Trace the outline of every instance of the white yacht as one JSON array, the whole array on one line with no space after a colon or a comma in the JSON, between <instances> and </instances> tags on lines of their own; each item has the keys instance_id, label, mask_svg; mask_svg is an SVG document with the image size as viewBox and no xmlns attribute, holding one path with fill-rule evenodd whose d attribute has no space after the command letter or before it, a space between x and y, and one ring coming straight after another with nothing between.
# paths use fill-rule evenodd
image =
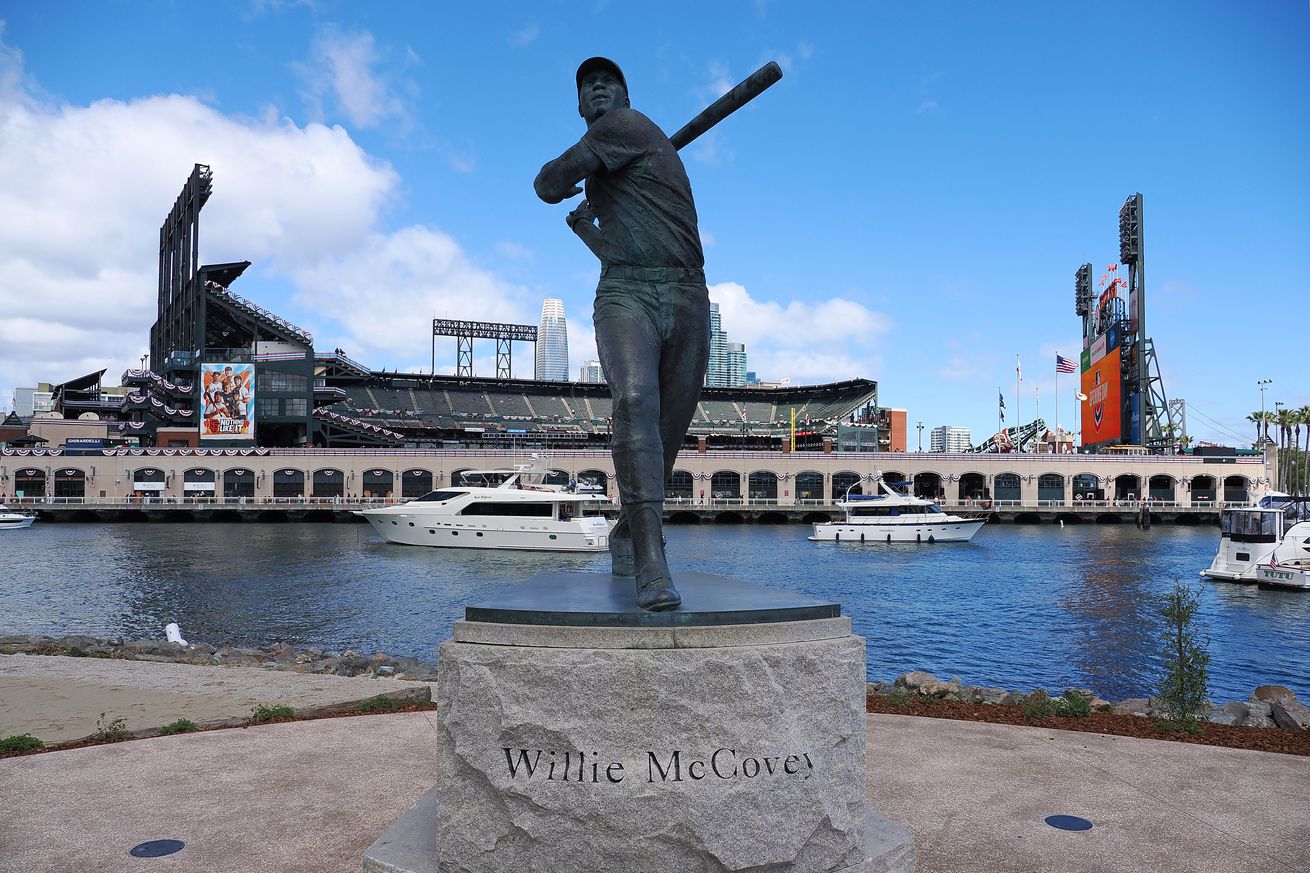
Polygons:
<instances>
[{"instance_id":1,"label":"white yacht","mask_svg":"<svg viewBox=\"0 0 1310 873\"><path fill-rule=\"evenodd\" d=\"M1221 511L1221 533L1219 549L1210 567L1200 571L1202 577L1228 581L1299 587L1310 587L1305 571L1310 568L1310 498L1289 496L1280 492L1269 492L1256 506L1226 509Z\"/></svg>"},{"instance_id":2,"label":"white yacht","mask_svg":"<svg viewBox=\"0 0 1310 873\"><path fill-rule=\"evenodd\" d=\"M30 527L34 523L36 519L35 515L28 515L18 512L13 511L3 504L0 504L0 530L17 529Z\"/></svg>"},{"instance_id":3,"label":"white yacht","mask_svg":"<svg viewBox=\"0 0 1310 873\"><path fill-rule=\"evenodd\" d=\"M551 470L538 463L505 469L464 471L461 485L436 490L407 503L354 512L366 519L385 540L399 544L454 548L596 552L608 550L609 522L593 510L596 504L610 502L604 495L574 492L547 482Z\"/></svg>"},{"instance_id":4,"label":"white yacht","mask_svg":"<svg viewBox=\"0 0 1310 873\"><path fill-rule=\"evenodd\" d=\"M853 495L849 493L836 505L844 511L844 521L814 524L814 534L808 539L815 541L898 543L968 542L986 522L986 518L968 518L947 514L931 501L898 493L886 483L879 470L875 475L875 493L870 495Z\"/></svg>"}]
</instances>

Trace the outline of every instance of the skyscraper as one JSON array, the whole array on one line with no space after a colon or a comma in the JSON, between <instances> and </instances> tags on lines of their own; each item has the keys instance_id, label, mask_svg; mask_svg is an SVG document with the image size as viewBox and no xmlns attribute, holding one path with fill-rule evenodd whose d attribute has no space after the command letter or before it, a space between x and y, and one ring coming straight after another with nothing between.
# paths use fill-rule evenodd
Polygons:
<instances>
[{"instance_id":1,"label":"skyscraper","mask_svg":"<svg viewBox=\"0 0 1310 873\"><path fill-rule=\"evenodd\" d=\"M566 322L562 300L555 298L546 298L543 303L535 349L534 378L543 381L568 381L568 347Z\"/></svg>"},{"instance_id":2,"label":"skyscraper","mask_svg":"<svg viewBox=\"0 0 1310 873\"><path fill-rule=\"evenodd\" d=\"M591 360L583 363L580 373L580 380L582 383L603 384L606 382L601 364L598 360Z\"/></svg>"},{"instance_id":3,"label":"skyscraper","mask_svg":"<svg viewBox=\"0 0 1310 873\"><path fill-rule=\"evenodd\" d=\"M971 432L969 428L949 425L942 425L932 429L930 433L930 452L968 452L971 448Z\"/></svg>"},{"instance_id":4,"label":"skyscraper","mask_svg":"<svg viewBox=\"0 0 1310 873\"><path fill-rule=\"evenodd\" d=\"M746 383L746 353L744 344L729 341L726 333L722 328L718 304L710 302L710 350L705 385L709 387L743 387Z\"/></svg>"}]
</instances>

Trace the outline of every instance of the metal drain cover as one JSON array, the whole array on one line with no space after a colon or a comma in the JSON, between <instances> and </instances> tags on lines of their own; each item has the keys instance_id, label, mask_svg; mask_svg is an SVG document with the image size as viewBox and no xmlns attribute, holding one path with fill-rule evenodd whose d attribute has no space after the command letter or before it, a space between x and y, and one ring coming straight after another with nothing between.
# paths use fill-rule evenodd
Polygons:
<instances>
[{"instance_id":1,"label":"metal drain cover","mask_svg":"<svg viewBox=\"0 0 1310 873\"><path fill-rule=\"evenodd\" d=\"M184 848L184 842L171 839L161 839L142 843L132 848L129 854L135 857L148 858L160 857L176 853Z\"/></svg>"},{"instance_id":2,"label":"metal drain cover","mask_svg":"<svg viewBox=\"0 0 1310 873\"><path fill-rule=\"evenodd\" d=\"M1045 823L1055 828L1071 831L1083 831L1093 829L1093 824L1088 820L1080 817L1060 814L1048 816L1044 819Z\"/></svg>"}]
</instances>

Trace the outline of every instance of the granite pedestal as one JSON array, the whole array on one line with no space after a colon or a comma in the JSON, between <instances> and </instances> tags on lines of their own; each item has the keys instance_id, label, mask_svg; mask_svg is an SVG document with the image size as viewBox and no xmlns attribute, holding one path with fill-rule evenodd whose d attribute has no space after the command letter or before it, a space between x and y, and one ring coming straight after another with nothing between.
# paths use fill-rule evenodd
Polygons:
<instances>
[{"instance_id":1,"label":"granite pedestal","mask_svg":"<svg viewBox=\"0 0 1310 873\"><path fill-rule=\"evenodd\" d=\"M586 574L558 574L537 578L470 607L438 654L438 784L365 855L364 870L460 873L727 873L876 873L913 870L912 837L866 804L865 645L835 604L700 573L677 577L684 608L668 613L645 613L636 607L631 581Z\"/></svg>"}]
</instances>

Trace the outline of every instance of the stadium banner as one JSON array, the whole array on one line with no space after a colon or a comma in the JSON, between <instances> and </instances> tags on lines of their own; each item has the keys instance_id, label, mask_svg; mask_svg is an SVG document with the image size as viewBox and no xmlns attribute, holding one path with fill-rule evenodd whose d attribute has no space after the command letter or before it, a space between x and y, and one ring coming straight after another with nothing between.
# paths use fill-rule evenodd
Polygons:
<instances>
[{"instance_id":1,"label":"stadium banner","mask_svg":"<svg viewBox=\"0 0 1310 873\"><path fill-rule=\"evenodd\" d=\"M1108 442L1121 443L1121 394L1120 355L1106 355L1081 376L1082 393L1089 399L1081 402L1082 446Z\"/></svg>"},{"instance_id":2,"label":"stadium banner","mask_svg":"<svg viewBox=\"0 0 1310 873\"><path fill-rule=\"evenodd\" d=\"M200 426L200 439L205 440L254 440L255 380L255 367L249 363L225 363L203 362L201 366L201 388L202 416Z\"/></svg>"},{"instance_id":3,"label":"stadium banner","mask_svg":"<svg viewBox=\"0 0 1310 873\"><path fill-rule=\"evenodd\" d=\"M1107 337L1103 335L1094 340L1090 350L1090 360L1093 365L1103 359L1107 350Z\"/></svg>"},{"instance_id":4,"label":"stadium banner","mask_svg":"<svg viewBox=\"0 0 1310 873\"><path fill-rule=\"evenodd\" d=\"M1088 348L1084 348L1080 355L1080 372L1085 373L1091 368L1090 350Z\"/></svg>"}]
</instances>

